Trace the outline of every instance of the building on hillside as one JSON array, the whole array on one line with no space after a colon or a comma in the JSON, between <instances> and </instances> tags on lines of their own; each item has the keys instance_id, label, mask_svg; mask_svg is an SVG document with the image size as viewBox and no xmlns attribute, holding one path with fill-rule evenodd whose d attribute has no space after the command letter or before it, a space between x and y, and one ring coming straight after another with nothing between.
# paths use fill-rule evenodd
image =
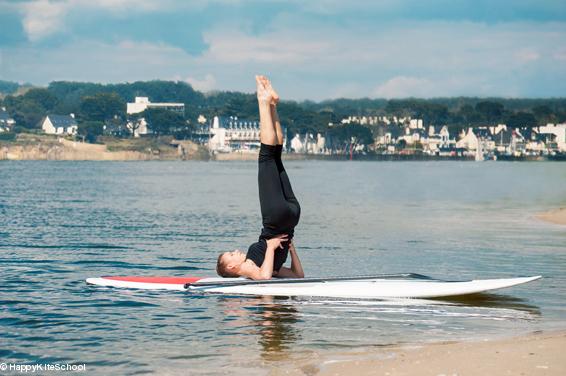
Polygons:
<instances>
[{"instance_id":1,"label":"building on hillside","mask_svg":"<svg viewBox=\"0 0 566 376\"><path fill-rule=\"evenodd\" d=\"M169 103L171 102L154 103L149 101L148 97L135 97L135 101L132 103L127 103L127 115L143 112L147 109L165 109L171 111L176 112L184 116L185 112L185 107L184 103Z\"/></svg>"},{"instance_id":2,"label":"building on hillside","mask_svg":"<svg viewBox=\"0 0 566 376\"><path fill-rule=\"evenodd\" d=\"M423 128L423 119L413 119L409 117L383 116L349 116L344 118L339 122L342 124L350 124L373 125L377 125L382 124L389 125L394 124L401 125L408 124L412 128Z\"/></svg>"},{"instance_id":3,"label":"building on hillside","mask_svg":"<svg viewBox=\"0 0 566 376\"><path fill-rule=\"evenodd\" d=\"M455 140L450 140L450 136L449 131L447 126L435 127L431 125L428 131L428 137L423 140L423 144L424 150L430 154L435 155L440 155L440 150L443 149L444 150L455 144Z\"/></svg>"},{"instance_id":4,"label":"building on hillside","mask_svg":"<svg viewBox=\"0 0 566 376\"><path fill-rule=\"evenodd\" d=\"M116 122L112 122L108 121L110 122L105 122L103 126L103 135L111 136L116 137L126 137L131 135L131 128L129 128L127 124L125 125L121 123Z\"/></svg>"},{"instance_id":5,"label":"building on hillside","mask_svg":"<svg viewBox=\"0 0 566 376\"><path fill-rule=\"evenodd\" d=\"M210 124L209 131L209 138L208 142L209 150L213 152L231 152L235 151L244 152L258 150L260 145L260 125L258 121L240 119L235 116L225 117L215 116Z\"/></svg>"},{"instance_id":6,"label":"building on hillside","mask_svg":"<svg viewBox=\"0 0 566 376\"><path fill-rule=\"evenodd\" d=\"M423 120L421 119L410 119L409 122L409 128L414 129L419 129L423 128Z\"/></svg>"},{"instance_id":7,"label":"building on hillside","mask_svg":"<svg viewBox=\"0 0 566 376\"><path fill-rule=\"evenodd\" d=\"M330 153L326 146L326 138L321 134L317 132L316 139L312 133L307 133L303 135L296 134L290 143L290 147L291 151L295 153L314 154L328 154Z\"/></svg>"},{"instance_id":8,"label":"building on hillside","mask_svg":"<svg viewBox=\"0 0 566 376\"><path fill-rule=\"evenodd\" d=\"M456 148L463 148L469 150L477 150L479 141L478 138L474 132L473 128L469 127L467 132L464 133L460 139L456 143Z\"/></svg>"},{"instance_id":9,"label":"building on hillside","mask_svg":"<svg viewBox=\"0 0 566 376\"><path fill-rule=\"evenodd\" d=\"M77 133L78 125L75 119L74 113L69 115L48 115L43 119L41 123L41 127L46 134L58 134L65 135L63 134L74 135Z\"/></svg>"},{"instance_id":10,"label":"building on hillside","mask_svg":"<svg viewBox=\"0 0 566 376\"><path fill-rule=\"evenodd\" d=\"M539 156L548 154L548 148L546 144L546 135L540 134L537 128L526 127L528 128L521 129L521 133L524 138L524 148L527 155L534 156Z\"/></svg>"},{"instance_id":11,"label":"building on hillside","mask_svg":"<svg viewBox=\"0 0 566 376\"><path fill-rule=\"evenodd\" d=\"M14 119L10 117L5 107L1 107L0 110L0 132L7 132L12 130L16 123Z\"/></svg>"},{"instance_id":12,"label":"building on hillside","mask_svg":"<svg viewBox=\"0 0 566 376\"><path fill-rule=\"evenodd\" d=\"M132 103L127 103L127 115L132 115L140 113L148 109L164 109L178 113L184 116L185 112L185 107L184 103L163 102L159 103L150 102L148 97L135 97L135 101ZM147 126L147 123L143 117L138 119L132 119L127 122L126 126L135 137L139 137L141 135L145 135L149 133Z\"/></svg>"},{"instance_id":13,"label":"building on hillside","mask_svg":"<svg viewBox=\"0 0 566 376\"><path fill-rule=\"evenodd\" d=\"M413 145L418 143L422 143L423 141L427 136L427 132L422 128L411 128L410 126L406 126L404 129L404 135L398 137L398 141L400 140L404 140L407 146L408 145Z\"/></svg>"},{"instance_id":14,"label":"building on hillside","mask_svg":"<svg viewBox=\"0 0 566 376\"><path fill-rule=\"evenodd\" d=\"M403 133L403 128L397 125L393 124L394 125L381 125L376 128L375 133L375 138L374 142L377 147L383 147L391 145L396 144L398 139Z\"/></svg>"},{"instance_id":15,"label":"building on hillside","mask_svg":"<svg viewBox=\"0 0 566 376\"><path fill-rule=\"evenodd\" d=\"M539 134L544 135L549 135L549 141L555 143L558 150L562 152L566 152L566 124L552 124L550 123L545 126L539 128Z\"/></svg>"},{"instance_id":16,"label":"building on hillside","mask_svg":"<svg viewBox=\"0 0 566 376\"><path fill-rule=\"evenodd\" d=\"M519 129L512 128L502 125L495 129L496 133L491 133L491 138L494 143L494 149L498 154L511 155L518 155L524 153L526 148L527 141Z\"/></svg>"},{"instance_id":17,"label":"building on hillside","mask_svg":"<svg viewBox=\"0 0 566 376\"><path fill-rule=\"evenodd\" d=\"M141 117L143 118L136 119L132 119L127 121L126 126L127 129L130 134L133 134L134 137L139 137L142 135L146 135L150 133L145 118Z\"/></svg>"}]
</instances>

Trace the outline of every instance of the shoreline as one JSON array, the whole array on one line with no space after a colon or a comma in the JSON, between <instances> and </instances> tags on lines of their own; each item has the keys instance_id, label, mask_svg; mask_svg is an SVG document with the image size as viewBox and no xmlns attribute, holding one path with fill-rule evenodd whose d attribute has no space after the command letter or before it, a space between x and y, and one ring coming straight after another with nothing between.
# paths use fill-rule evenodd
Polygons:
<instances>
[{"instance_id":1,"label":"shoreline","mask_svg":"<svg viewBox=\"0 0 566 376\"><path fill-rule=\"evenodd\" d=\"M0 141L0 160L35 161L47 160L52 161L150 161L161 160L165 161L186 160L208 160L210 157L206 149L190 141L176 140L169 137L151 139L147 138L114 139L101 137L101 143L94 144L70 140L60 136L50 135L20 134L16 140L10 142Z\"/></svg>"},{"instance_id":2,"label":"shoreline","mask_svg":"<svg viewBox=\"0 0 566 376\"><path fill-rule=\"evenodd\" d=\"M400 375L500 375L504 374L515 375L566 375L566 359L563 355L563 350L566 346L566 330L548 332L537 332L508 338L478 341L424 343L386 346L374 349L361 349L356 351L325 354L320 352L310 361L294 362L290 369L281 366L271 370L270 375L318 375L322 376L339 375Z\"/></svg>"},{"instance_id":3,"label":"shoreline","mask_svg":"<svg viewBox=\"0 0 566 376\"><path fill-rule=\"evenodd\" d=\"M539 213L534 216L540 220L545 222L550 223L561 225L566 225L566 206L561 208L555 209Z\"/></svg>"}]
</instances>

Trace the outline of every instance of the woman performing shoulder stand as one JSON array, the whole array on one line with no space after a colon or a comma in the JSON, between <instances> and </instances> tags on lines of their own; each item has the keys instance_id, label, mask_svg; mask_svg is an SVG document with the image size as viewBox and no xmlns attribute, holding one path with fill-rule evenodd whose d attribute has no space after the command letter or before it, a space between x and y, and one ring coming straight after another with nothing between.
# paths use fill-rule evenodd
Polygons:
<instances>
[{"instance_id":1,"label":"woman performing shoulder stand","mask_svg":"<svg viewBox=\"0 0 566 376\"><path fill-rule=\"evenodd\" d=\"M276 106L279 100L279 96L273 89L269 80L264 76L256 76L257 92L260 120L260 149L258 163L258 176L259 196L263 226L259 240L250 246L247 253L237 250L220 254L217 263L217 273L223 277L245 277L257 280L269 279L273 277L288 278L304 278L304 273L295 247L292 240L295 228L299 221L300 215L300 205L293 192L289 179L282 163L281 156L283 144L283 136ZM291 258L291 268L283 266L290 252Z\"/></svg>"}]
</instances>

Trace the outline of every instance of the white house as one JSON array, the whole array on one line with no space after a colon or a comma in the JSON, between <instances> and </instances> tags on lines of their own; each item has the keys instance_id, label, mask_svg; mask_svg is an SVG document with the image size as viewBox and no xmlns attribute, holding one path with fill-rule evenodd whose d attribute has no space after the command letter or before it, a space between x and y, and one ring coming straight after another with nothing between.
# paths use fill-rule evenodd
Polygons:
<instances>
[{"instance_id":1,"label":"white house","mask_svg":"<svg viewBox=\"0 0 566 376\"><path fill-rule=\"evenodd\" d=\"M150 102L148 97L135 97L135 101L132 103L127 103L127 114L130 115L143 112L147 109L156 109L158 108L176 112L184 116L185 111L185 107L184 103L165 102L157 103ZM128 121L127 128L137 137L148 133L147 123L144 118Z\"/></svg>"},{"instance_id":2,"label":"white house","mask_svg":"<svg viewBox=\"0 0 566 376\"><path fill-rule=\"evenodd\" d=\"M479 142L478 138L471 127L470 127L467 132L461 139L456 142L456 147L459 148L464 148L470 150L477 150Z\"/></svg>"},{"instance_id":3,"label":"white house","mask_svg":"<svg viewBox=\"0 0 566 376\"><path fill-rule=\"evenodd\" d=\"M425 149L433 153L435 153L442 148L451 147L449 146L455 142L449 138L449 131L447 126L442 126L438 132L437 131L438 127L430 126L429 125L428 138L424 139L423 142Z\"/></svg>"},{"instance_id":4,"label":"white house","mask_svg":"<svg viewBox=\"0 0 566 376\"><path fill-rule=\"evenodd\" d=\"M326 138L318 132L315 139L312 133L307 133L302 137L297 133L291 141L290 146L291 151L295 153L320 154L328 154L329 152L326 147Z\"/></svg>"},{"instance_id":5,"label":"white house","mask_svg":"<svg viewBox=\"0 0 566 376\"><path fill-rule=\"evenodd\" d=\"M292 151L296 153L304 153L306 149L304 143L302 142L300 137L297 133L291 141L291 145L290 146Z\"/></svg>"},{"instance_id":6,"label":"white house","mask_svg":"<svg viewBox=\"0 0 566 376\"><path fill-rule=\"evenodd\" d=\"M0 110L0 132L11 131L14 126L16 122L13 118L11 118L7 112L5 107L1 107Z\"/></svg>"},{"instance_id":7,"label":"white house","mask_svg":"<svg viewBox=\"0 0 566 376\"><path fill-rule=\"evenodd\" d=\"M42 120L41 127L45 133L50 134L66 134L73 135L77 133L78 126L73 113L69 115L48 115Z\"/></svg>"},{"instance_id":8,"label":"white house","mask_svg":"<svg viewBox=\"0 0 566 376\"><path fill-rule=\"evenodd\" d=\"M135 97L135 101L132 103L127 103L127 114L133 114L142 112L149 108L157 108L168 109L166 110L177 112L184 115L185 107L184 103L171 103L167 102L159 103L154 103L149 101L148 97Z\"/></svg>"},{"instance_id":9,"label":"white house","mask_svg":"<svg viewBox=\"0 0 566 376\"><path fill-rule=\"evenodd\" d=\"M236 116L224 117L215 116L212 121L210 127L209 149L214 152L250 151L254 149L258 149L260 145L260 126L259 121L238 119Z\"/></svg>"},{"instance_id":10,"label":"white house","mask_svg":"<svg viewBox=\"0 0 566 376\"><path fill-rule=\"evenodd\" d=\"M550 123L545 126L539 128L539 134L550 134L555 136L555 141L559 150L562 151L566 151L566 124L552 124Z\"/></svg>"},{"instance_id":11,"label":"white house","mask_svg":"<svg viewBox=\"0 0 566 376\"><path fill-rule=\"evenodd\" d=\"M419 129L423 128L423 120L421 119L410 119L409 122L409 128L412 129Z\"/></svg>"}]
</instances>

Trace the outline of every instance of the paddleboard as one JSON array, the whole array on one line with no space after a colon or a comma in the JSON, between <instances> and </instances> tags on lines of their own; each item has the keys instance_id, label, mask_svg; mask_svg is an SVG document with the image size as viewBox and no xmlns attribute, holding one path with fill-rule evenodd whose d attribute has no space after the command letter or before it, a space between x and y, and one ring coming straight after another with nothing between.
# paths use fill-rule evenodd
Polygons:
<instances>
[{"instance_id":1,"label":"paddleboard","mask_svg":"<svg viewBox=\"0 0 566 376\"><path fill-rule=\"evenodd\" d=\"M537 280L542 276L495 279L487 279L463 281L446 281L434 279L427 276L412 274L400 274L372 276L290 279L274 279L263 281L256 281L240 278L166 277L118 276L110 276L94 278L89 278L85 281L91 285L136 289L194 291L192 292L241 295L255 295L344 298L366 299L381 298L436 298L480 293L514 286Z\"/></svg>"}]
</instances>

